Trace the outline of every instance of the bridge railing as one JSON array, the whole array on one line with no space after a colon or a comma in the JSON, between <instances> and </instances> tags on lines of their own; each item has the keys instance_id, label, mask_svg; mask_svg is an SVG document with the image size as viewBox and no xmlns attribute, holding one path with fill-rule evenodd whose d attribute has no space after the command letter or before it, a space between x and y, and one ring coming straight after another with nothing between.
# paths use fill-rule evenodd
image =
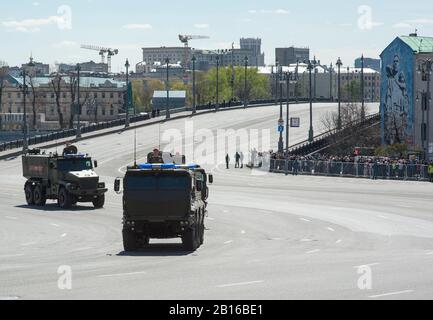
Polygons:
<instances>
[{"instance_id":1,"label":"bridge railing","mask_svg":"<svg viewBox=\"0 0 433 320\"><path fill-rule=\"evenodd\" d=\"M427 165L415 164L378 164L368 163L346 162L325 161L305 160L297 160L271 159L270 171L276 173L281 173L309 175L341 177L362 178L393 180L428 181L430 178Z\"/></svg>"},{"instance_id":2,"label":"bridge railing","mask_svg":"<svg viewBox=\"0 0 433 320\"><path fill-rule=\"evenodd\" d=\"M28 146L48 142L76 136L76 129L67 129L45 134L28 138ZM96 131L115 127L125 125L126 118L122 118L114 120L81 127L81 133L90 133ZM23 139L0 143L0 152L23 147ZM275 103L275 99L262 99L249 102L248 106L253 106L271 104ZM218 109L225 109L233 107L238 107L244 104L241 102L228 102L224 104L220 103ZM130 123L148 120L151 119L149 115L130 116ZM197 111L203 111L216 109L216 104L197 105ZM170 110L170 115L191 111L193 109L184 107ZM165 110L161 110L160 116L165 116ZM305 102L305 99L298 99L299 103ZM325 99L320 99L321 102L330 101Z\"/></svg>"}]
</instances>

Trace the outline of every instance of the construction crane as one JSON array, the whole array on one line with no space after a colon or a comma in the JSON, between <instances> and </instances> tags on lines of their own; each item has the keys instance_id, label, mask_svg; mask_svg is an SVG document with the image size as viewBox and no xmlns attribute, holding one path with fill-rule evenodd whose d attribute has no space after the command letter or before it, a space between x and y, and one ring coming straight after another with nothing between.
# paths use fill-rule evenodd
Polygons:
<instances>
[{"instance_id":1,"label":"construction crane","mask_svg":"<svg viewBox=\"0 0 433 320\"><path fill-rule=\"evenodd\" d=\"M94 45L81 45L81 48L95 51L99 51L99 55L101 56L101 63L105 64L105 56L107 55L108 72L111 73L112 57L118 54L119 50L117 49L107 48Z\"/></svg>"},{"instance_id":2,"label":"construction crane","mask_svg":"<svg viewBox=\"0 0 433 320\"><path fill-rule=\"evenodd\" d=\"M184 44L185 48L183 66L185 71L184 74L184 79L185 83L188 83L188 73L187 71L189 66L188 64L190 59L189 58L189 44L190 40L210 39L209 38L208 36L194 35L179 35L179 40Z\"/></svg>"}]
</instances>

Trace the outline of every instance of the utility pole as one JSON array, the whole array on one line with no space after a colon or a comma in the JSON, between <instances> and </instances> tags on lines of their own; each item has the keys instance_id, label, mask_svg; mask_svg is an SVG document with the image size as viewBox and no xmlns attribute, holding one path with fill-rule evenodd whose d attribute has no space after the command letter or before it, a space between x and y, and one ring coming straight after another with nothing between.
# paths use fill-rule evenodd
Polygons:
<instances>
[{"instance_id":1,"label":"utility pole","mask_svg":"<svg viewBox=\"0 0 433 320\"><path fill-rule=\"evenodd\" d=\"M231 78L231 90L232 102L234 102L234 91L235 77L234 60L234 43L232 43L231 58L231 69L232 73Z\"/></svg>"},{"instance_id":2,"label":"utility pole","mask_svg":"<svg viewBox=\"0 0 433 320\"><path fill-rule=\"evenodd\" d=\"M215 111L218 111L219 107L219 61L220 57L218 52L216 59L217 64L216 67L216 102Z\"/></svg>"},{"instance_id":3,"label":"utility pole","mask_svg":"<svg viewBox=\"0 0 433 320\"><path fill-rule=\"evenodd\" d=\"M289 133L290 127L289 118L290 98L290 82L291 76L292 74L288 71L286 74L286 95L287 99L286 112L286 141L285 168L285 172L287 176L288 174L289 169L288 171L289 150Z\"/></svg>"},{"instance_id":4,"label":"utility pole","mask_svg":"<svg viewBox=\"0 0 433 320\"><path fill-rule=\"evenodd\" d=\"M248 61L248 56L245 56L244 60L245 62L245 71L244 88L244 108L247 108L248 106L248 100L247 87L248 65L249 59Z\"/></svg>"},{"instance_id":5,"label":"utility pole","mask_svg":"<svg viewBox=\"0 0 433 320\"><path fill-rule=\"evenodd\" d=\"M279 124L283 124L284 126L283 113L283 106L282 93L283 89L282 78L282 68L283 67L279 66L277 75L278 85L280 90L279 94L280 110ZM278 151L281 155L284 151L283 133L282 130L279 130L279 136Z\"/></svg>"},{"instance_id":6,"label":"utility pole","mask_svg":"<svg viewBox=\"0 0 433 320\"><path fill-rule=\"evenodd\" d=\"M329 96L331 101L333 101L333 75L332 77L333 73L333 66L331 61L329 72L330 74L330 96Z\"/></svg>"}]
</instances>

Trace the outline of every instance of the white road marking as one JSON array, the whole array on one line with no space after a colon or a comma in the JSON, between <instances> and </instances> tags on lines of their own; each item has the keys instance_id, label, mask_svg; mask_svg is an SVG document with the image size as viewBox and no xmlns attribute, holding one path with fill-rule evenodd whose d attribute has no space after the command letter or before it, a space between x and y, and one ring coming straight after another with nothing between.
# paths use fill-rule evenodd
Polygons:
<instances>
[{"instance_id":1,"label":"white road marking","mask_svg":"<svg viewBox=\"0 0 433 320\"><path fill-rule=\"evenodd\" d=\"M340 244L342 242L341 238L340 240L338 240L337 239L336 244Z\"/></svg>"},{"instance_id":2,"label":"white road marking","mask_svg":"<svg viewBox=\"0 0 433 320\"><path fill-rule=\"evenodd\" d=\"M60 236L63 238L67 236L67 233L65 233Z\"/></svg>"},{"instance_id":3,"label":"white road marking","mask_svg":"<svg viewBox=\"0 0 433 320\"><path fill-rule=\"evenodd\" d=\"M377 217L387 220L391 219L383 215L380 215Z\"/></svg>"},{"instance_id":4,"label":"white road marking","mask_svg":"<svg viewBox=\"0 0 433 320\"><path fill-rule=\"evenodd\" d=\"M24 254L13 254L11 255L0 255L0 259L3 258L11 258L24 256Z\"/></svg>"},{"instance_id":5,"label":"white road marking","mask_svg":"<svg viewBox=\"0 0 433 320\"><path fill-rule=\"evenodd\" d=\"M246 232L247 231L243 230L242 229L241 234L246 234Z\"/></svg>"},{"instance_id":6,"label":"white road marking","mask_svg":"<svg viewBox=\"0 0 433 320\"><path fill-rule=\"evenodd\" d=\"M214 221L216 219L214 218L208 217L207 219L211 221Z\"/></svg>"},{"instance_id":7,"label":"white road marking","mask_svg":"<svg viewBox=\"0 0 433 320\"><path fill-rule=\"evenodd\" d=\"M405 294L414 292L414 290L405 290L403 291L393 292L382 294L369 296L369 298L377 298L390 296L397 295Z\"/></svg>"},{"instance_id":8,"label":"white road marking","mask_svg":"<svg viewBox=\"0 0 433 320\"><path fill-rule=\"evenodd\" d=\"M314 240L310 239L303 239L299 241L303 242L311 242Z\"/></svg>"},{"instance_id":9,"label":"white road marking","mask_svg":"<svg viewBox=\"0 0 433 320\"><path fill-rule=\"evenodd\" d=\"M238 286L252 285L255 284L264 283L264 281L262 280L258 281L253 281L247 282L235 283L219 285L216 287L221 288L222 288Z\"/></svg>"},{"instance_id":10,"label":"white road marking","mask_svg":"<svg viewBox=\"0 0 433 320\"><path fill-rule=\"evenodd\" d=\"M311 220L305 218L301 218L300 220L306 222L311 222Z\"/></svg>"},{"instance_id":11,"label":"white road marking","mask_svg":"<svg viewBox=\"0 0 433 320\"><path fill-rule=\"evenodd\" d=\"M424 253L427 255L433 255L433 251L431 252Z\"/></svg>"},{"instance_id":12,"label":"white road marking","mask_svg":"<svg viewBox=\"0 0 433 320\"><path fill-rule=\"evenodd\" d=\"M100 278L115 277L129 276L138 275L143 275L148 273L146 272L134 272L130 273L125 273L113 274L101 275L97 276Z\"/></svg>"},{"instance_id":13,"label":"white road marking","mask_svg":"<svg viewBox=\"0 0 433 320\"><path fill-rule=\"evenodd\" d=\"M50 226L57 227L61 227L59 225L54 223L50 223Z\"/></svg>"},{"instance_id":14,"label":"white road marking","mask_svg":"<svg viewBox=\"0 0 433 320\"><path fill-rule=\"evenodd\" d=\"M18 218L10 216L6 216L5 218L11 220L18 220Z\"/></svg>"},{"instance_id":15,"label":"white road marking","mask_svg":"<svg viewBox=\"0 0 433 320\"><path fill-rule=\"evenodd\" d=\"M229 211L227 210L223 210L223 213L229 213Z\"/></svg>"},{"instance_id":16,"label":"white road marking","mask_svg":"<svg viewBox=\"0 0 433 320\"><path fill-rule=\"evenodd\" d=\"M26 243L20 245L22 246L29 246L37 244L36 242L30 242Z\"/></svg>"},{"instance_id":17,"label":"white road marking","mask_svg":"<svg viewBox=\"0 0 433 320\"><path fill-rule=\"evenodd\" d=\"M329 227L326 229L332 232L335 232L335 229L334 229L330 227Z\"/></svg>"},{"instance_id":18,"label":"white road marking","mask_svg":"<svg viewBox=\"0 0 433 320\"><path fill-rule=\"evenodd\" d=\"M358 268L356 269L363 267L371 267L376 266L381 264L379 263L372 263L370 264L366 264L352 267L354 268Z\"/></svg>"},{"instance_id":19,"label":"white road marking","mask_svg":"<svg viewBox=\"0 0 433 320\"><path fill-rule=\"evenodd\" d=\"M313 250L306 252L308 254L312 254L317 253L321 251L320 249L317 249Z\"/></svg>"},{"instance_id":20,"label":"white road marking","mask_svg":"<svg viewBox=\"0 0 433 320\"><path fill-rule=\"evenodd\" d=\"M233 243L233 240L229 240L229 241L224 242L225 245Z\"/></svg>"}]
</instances>

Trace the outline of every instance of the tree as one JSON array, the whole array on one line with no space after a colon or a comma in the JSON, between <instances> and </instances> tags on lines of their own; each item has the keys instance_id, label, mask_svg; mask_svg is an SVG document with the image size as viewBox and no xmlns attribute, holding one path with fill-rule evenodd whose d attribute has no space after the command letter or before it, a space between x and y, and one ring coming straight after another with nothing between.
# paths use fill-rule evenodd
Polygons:
<instances>
[{"instance_id":1,"label":"tree","mask_svg":"<svg viewBox=\"0 0 433 320\"><path fill-rule=\"evenodd\" d=\"M57 73L58 74L54 74L51 80L51 85L55 95L55 98L58 116L58 120L60 128L63 129L64 127L64 117L62 112L60 103L61 91L62 77L61 75Z\"/></svg>"}]
</instances>

